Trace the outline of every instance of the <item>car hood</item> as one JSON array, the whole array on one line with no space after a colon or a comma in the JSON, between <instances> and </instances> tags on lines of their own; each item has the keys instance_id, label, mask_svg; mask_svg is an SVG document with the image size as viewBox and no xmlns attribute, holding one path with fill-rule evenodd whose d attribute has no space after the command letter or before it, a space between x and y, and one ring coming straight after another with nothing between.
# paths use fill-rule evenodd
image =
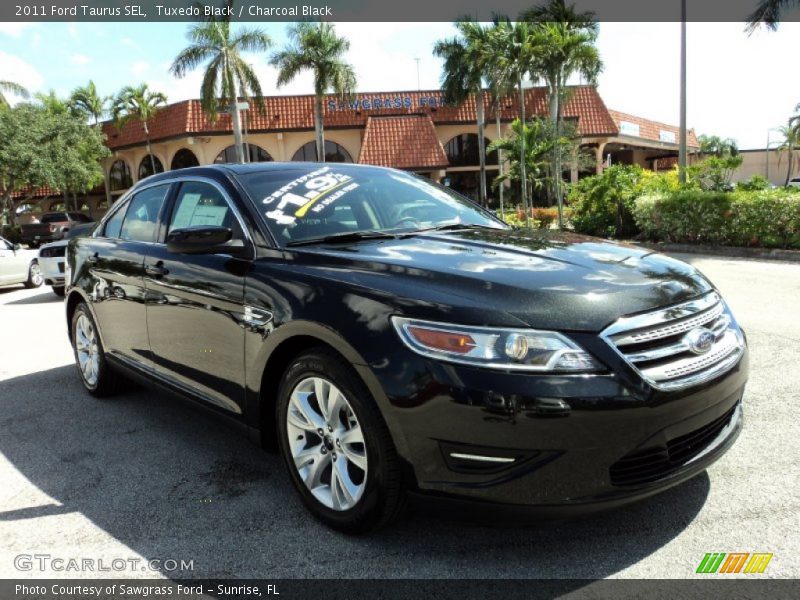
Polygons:
<instances>
[{"instance_id":1,"label":"car hood","mask_svg":"<svg viewBox=\"0 0 800 600\"><path fill-rule=\"evenodd\" d=\"M690 265L666 256L632 246L569 233L478 229L453 232L425 233L396 239L363 241L304 247L302 254L314 254L315 269L325 268L325 262L340 275L347 271L351 283L388 292L397 297L420 300L430 304L469 308L486 324L502 324L496 312L500 310L529 327L583 331L598 331L621 316L679 302L712 290L711 284Z\"/></svg>"}]
</instances>

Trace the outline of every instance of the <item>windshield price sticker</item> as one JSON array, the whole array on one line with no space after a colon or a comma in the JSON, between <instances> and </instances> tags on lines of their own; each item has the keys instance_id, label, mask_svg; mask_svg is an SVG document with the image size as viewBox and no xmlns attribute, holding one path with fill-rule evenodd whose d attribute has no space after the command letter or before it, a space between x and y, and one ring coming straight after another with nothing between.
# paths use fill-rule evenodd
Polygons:
<instances>
[{"instance_id":1,"label":"windshield price sticker","mask_svg":"<svg viewBox=\"0 0 800 600\"><path fill-rule=\"evenodd\" d=\"M294 223L296 219L305 217L308 212L318 213L326 207L359 186L351 176L340 173L331 172L329 167L323 167L289 182L262 200L263 204L274 208L265 213L268 218L282 225L289 225Z\"/></svg>"}]
</instances>

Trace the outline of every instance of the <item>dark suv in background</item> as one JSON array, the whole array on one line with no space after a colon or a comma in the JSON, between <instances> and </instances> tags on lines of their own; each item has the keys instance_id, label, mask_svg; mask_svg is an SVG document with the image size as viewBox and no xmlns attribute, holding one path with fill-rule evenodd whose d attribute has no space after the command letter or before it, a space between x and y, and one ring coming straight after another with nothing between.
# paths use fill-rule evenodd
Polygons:
<instances>
[{"instance_id":1,"label":"dark suv in background","mask_svg":"<svg viewBox=\"0 0 800 600\"><path fill-rule=\"evenodd\" d=\"M119 389L121 373L197 401L240 423L265 445L279 447L296 489L308 509L327 524L346 531L365 531L387 522L398 513L408 492L526 507L559 514L613 506L649 496L700 473L732 445L742 425L741 401L748 373L745 337L717 289L690 265L645 250L576 235L514 230L457 193L407 173L363 165L271 164L201 167L156 175L141 182L116 203L91 237L70 241L67 259L67 321L81 379L88 392L102 397Z\"/></svg>"}]
</instances>

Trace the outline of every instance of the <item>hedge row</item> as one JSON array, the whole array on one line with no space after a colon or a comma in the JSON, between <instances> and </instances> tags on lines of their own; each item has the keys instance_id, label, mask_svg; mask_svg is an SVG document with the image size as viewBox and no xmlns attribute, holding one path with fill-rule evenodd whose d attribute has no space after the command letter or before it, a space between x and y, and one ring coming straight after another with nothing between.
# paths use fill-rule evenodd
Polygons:
<instances>
[{"instance_id":1,"label":"hedge row","mask_svg":"<svg viewBox=\"0 0 800 600\"><path fill-rule=\"evenodd\" d=\"M651 240L684 243L704 243L739 246L756 246L786 248L800 248L800 193L782 189L727 192L684 191L646 195L636 199L632 208L634 219L643 236Z\"/></svg>"}]
</instances>

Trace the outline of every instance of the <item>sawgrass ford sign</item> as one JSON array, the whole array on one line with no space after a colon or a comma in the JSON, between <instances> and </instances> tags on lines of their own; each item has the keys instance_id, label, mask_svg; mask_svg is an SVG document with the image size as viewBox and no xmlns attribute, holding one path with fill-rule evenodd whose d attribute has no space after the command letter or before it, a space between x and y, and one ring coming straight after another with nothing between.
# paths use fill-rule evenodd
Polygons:
<instances>
[{"instance_id":1,"label":"sawgrass ford sign","mask_svg":"<svg viewBox=\"0 0 800 600\"><path fill-rule=\"evenodd\" d=\"M348 110L352 110L356 111L363 110L393 109L436 108L444 106L445 102L443 95L433 96L420 96L416 98L416 105L412 96L404 95L393 95L389 96L381 95L377 95L373 97L366 97L355 99L351 101L329 101L327 107L328 112Z\"/></svg>"}]
</instances>

